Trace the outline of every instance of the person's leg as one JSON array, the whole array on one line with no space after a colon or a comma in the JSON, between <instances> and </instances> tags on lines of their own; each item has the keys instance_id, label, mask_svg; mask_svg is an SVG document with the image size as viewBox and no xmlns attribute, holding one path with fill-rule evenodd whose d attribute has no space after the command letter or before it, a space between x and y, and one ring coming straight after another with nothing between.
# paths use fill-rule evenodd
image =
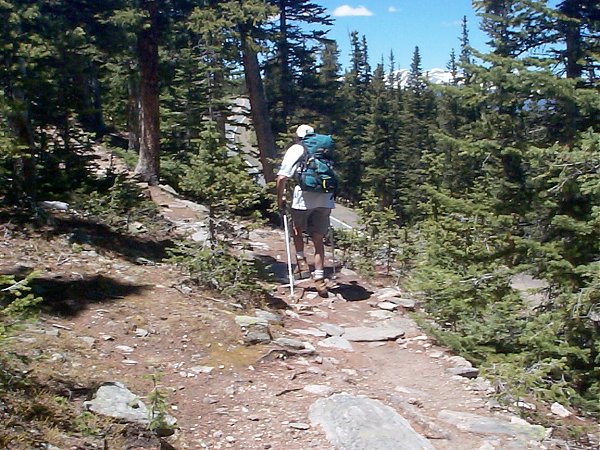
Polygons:
<instances>
[{"instance_id":1,"label":"person's leg","mask_svg":"<svg viewBox=\"0 0 600 450\"><path fill-rule=\"evenodd\" d=\"M313 241L315 252L314 260L315 270L324 271L324 235L316 233L312 233L311 237Z\"/></svg>"},{"instance_id":2,"label":"person's leg","mask_svg":"<svg viewBox=\"0 0 600 450\"><path fill-rule=\"evenodd\" d=\"M324 276L325 249L324 238L329 226L329 218L331 210L327 208L318 208L313 210L308 219L308 230L312 239L315 251L315 258L314 256L315 267L314 278L315 286L320 296L327 297L328 293Z\"/></svg>"},{"instance_id":3,"label":"person's leg","mask_svg":"<svg viewBox=\"0 0 600 450\"><path fill-rule=\"evenodd\" d=\"M310 278L310 268L304 254L304 246L303 231L307 229L308 212L304 210L298 210L292 209L291 212L293 224L292 230L292 234L294 245L296 252L297 271L300 278Z\"/></svg>"},{"instance_id":4,"label":"person's leg","mask_svg":"<svg viewBox=\"0 0 600 450\"><path fill-rule=\"evenodd\" d=\"M295 223L293 224L292 230L293 240L296 253L303 253L304 251L304 246L303 231L302 229L297 227Z\"/></svg>"},{"instance_id":5,"label":"person's leg","mask_svg":"<svg viewBox=\"0 0 600 450\"><path fill-rule=\"evenodd\" d=\"M321 297L328 298L328 291L325 278L324 269L324 234L314 233L311 236L315 251L314 259L315 263L314 280L314 284L318 293Z\"/></svg>"}]
</instances>

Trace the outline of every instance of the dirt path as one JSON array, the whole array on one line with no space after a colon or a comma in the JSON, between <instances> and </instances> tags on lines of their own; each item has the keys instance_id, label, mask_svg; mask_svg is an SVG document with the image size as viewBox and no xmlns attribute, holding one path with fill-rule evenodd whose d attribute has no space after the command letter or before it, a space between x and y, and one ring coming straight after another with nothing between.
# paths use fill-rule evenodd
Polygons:
<instances>
[{"instance_id":1,"label":"dirt path","mask_svg":"<svg viewBox=\"0 0 600 450\"><path fill-rule=\"evenodd\" d=\"M542 444L505 434L464 431L439 419L442 410L467 412L491 418L507 412L494 409L488 384L480 378L470 379L449 373L447 369L457 366L450 353L424 334L402 309L390 312L377 307L373 295L382 288L346 270L329 281L332 293L329 299L318 298L308 281L299 286L300 299L291 301L285 284L273 285L274 301L264 307L281 318L282 323L269 325L273 337L287 337L301 340L314 352L295 356L275 345L244 345L244 332L235 321L237 315L253 315L254 311L241 311L238 305L192 285L176 267L121 252L119 246L86 245L75 252L67 236L57 233L38 243L14 233L10 252L4 248L3 264L44 268L53 288L60 291L44 317L42 341L22 341L50 357L41 359L37 371L45 367L60 371L63 376L99 384L106 381L119 381L142 397L153 388L148 375L161 374L161 384L168 397L169 412L178 419L178 431L169 440L176 449L335 449L319 426L310 423L309 408L319 398L338 392L367 396L392 407L438 450L564 448L547 440ZM352 351L322 345L326 337L318 331L325 323L347 328L362 326L376 327L401 326L405 336L395 340L371 342L352 342ZM179 234L191 233L186 225L206 219L202 209L161 189L150 188L151 196ZM274 273L285 274L285 252L283 231L268 227L252 232L246 244L265 260L271 260ZM85 279L90 292L69 291L70 282ZM94 242L93 230L84 230ZM97 285L105 294L97 296ZM332 261L328 260L330 278Z\"/></svg>"}]
</instances>

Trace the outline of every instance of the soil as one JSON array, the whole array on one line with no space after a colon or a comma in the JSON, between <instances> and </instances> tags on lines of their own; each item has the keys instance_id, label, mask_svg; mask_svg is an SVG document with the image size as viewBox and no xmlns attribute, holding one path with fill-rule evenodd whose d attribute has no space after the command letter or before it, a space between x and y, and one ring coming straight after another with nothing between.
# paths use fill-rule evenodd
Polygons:
<instances>
[{"instance_id":1,"label":"soil","mask_svg":"<svg viewBox=\"0 0 600 450\"><path fill-rule=\"evenodd\" d=\"M49 212L52 224L41 229L19 229L7 214L0 223L1 273L27 272L33 268L42 271L37 285L46 297L41 324L13 344L16 352L46 356L38 358L34 370L51 370L63 379L74 380L86 391L106 381L119 381L143 398L154 388L150 375L159 374L161 390L167 395L168 412L178 419L176 434L164 440L177 449L334 449L320 428L309 423L308 409L319 397L302 389L308 385L328 385L335 391L373 397L403 413L407 404L418 410L418 416L407 417L417 432L433 437L432 427L443 429L445 439L431 439L435 449L534 448L493 437L466 432L437 420L437 413L443 409L495 416L489 391L477 381L448 374L451 353L419 329L406 310L393 313L407 331L403 339L373 343L352 343L354 352L320 346L321 337L302 334L324 322L344 326L373 326L382 320L374 317L372 294L392 281L367 279L337 267L334 274L331 257L326 263L331 293L329 299L318 297L309 279L296 286L296 299L289 298L289 288L283 281L271 283L272 297L260 307L280 315L284 323L271 326L272 335L298 338L311 344L316 350L308 355L279 350L275 345L244 345L244 332L235 322L236 315L253 315L253 310L243 310L239 302L195 286L179 267L162 261L167 249L182 232L175 225L165 226L162 232L119 235L65 212ZM286 259L283 230L266 225L250 234L244 244L271 264L276 275L286 276ZM178 197L156 186L147 189L167 223L178 224L204 220L203 213ZM155 443L135 444L129 442L123 446L108 441L105 448L157 448ZM72 401L81 405L86 397L73 396ZM40 334L40 330L56 330L59 334ZM494 440L507 443L489 447ZM129 354L119 345L133 348Z\"/></svg>"}]
</instances>

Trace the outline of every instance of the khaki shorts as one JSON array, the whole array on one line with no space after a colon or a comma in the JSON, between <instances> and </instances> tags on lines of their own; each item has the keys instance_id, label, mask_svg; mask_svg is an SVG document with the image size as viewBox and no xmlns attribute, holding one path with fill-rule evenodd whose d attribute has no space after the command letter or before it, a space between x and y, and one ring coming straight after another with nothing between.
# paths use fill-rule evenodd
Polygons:
<instances>
[{"instance_id":1,"label":"khaki shorts","mask_svg":"<svg viewBox=\"0 0 600 450\"><path fill-rule=\"evenodd\" d=\"M291 215L295 228L301 232L305 231L310 235L315 234L326 235L330 224L330 219L331 208L320 207L306 210L291 209Z\"/></svg>"}]
</instances>

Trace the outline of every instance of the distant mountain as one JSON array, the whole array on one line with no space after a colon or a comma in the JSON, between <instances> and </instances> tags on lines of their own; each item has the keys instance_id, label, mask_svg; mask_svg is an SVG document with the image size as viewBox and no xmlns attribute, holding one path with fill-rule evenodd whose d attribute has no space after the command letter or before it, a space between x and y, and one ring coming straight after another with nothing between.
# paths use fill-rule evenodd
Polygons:
<instances>
[{"instance_id":1,"label":"distant mountain","mask_svg":"<svg viewBox=\"0 0 600 450\"><path fill-rule=\"evenodd\" d=\"M436 68L434 68L424 72L424 74L431 83L436 84L442 84L451 82L452 77L451 73L447 70ZM409 74L409 69L401 69L394 72L398 77L399 74L400 80L400 87L405 87L406 86Z\"/></svg>"}]
</instances>

